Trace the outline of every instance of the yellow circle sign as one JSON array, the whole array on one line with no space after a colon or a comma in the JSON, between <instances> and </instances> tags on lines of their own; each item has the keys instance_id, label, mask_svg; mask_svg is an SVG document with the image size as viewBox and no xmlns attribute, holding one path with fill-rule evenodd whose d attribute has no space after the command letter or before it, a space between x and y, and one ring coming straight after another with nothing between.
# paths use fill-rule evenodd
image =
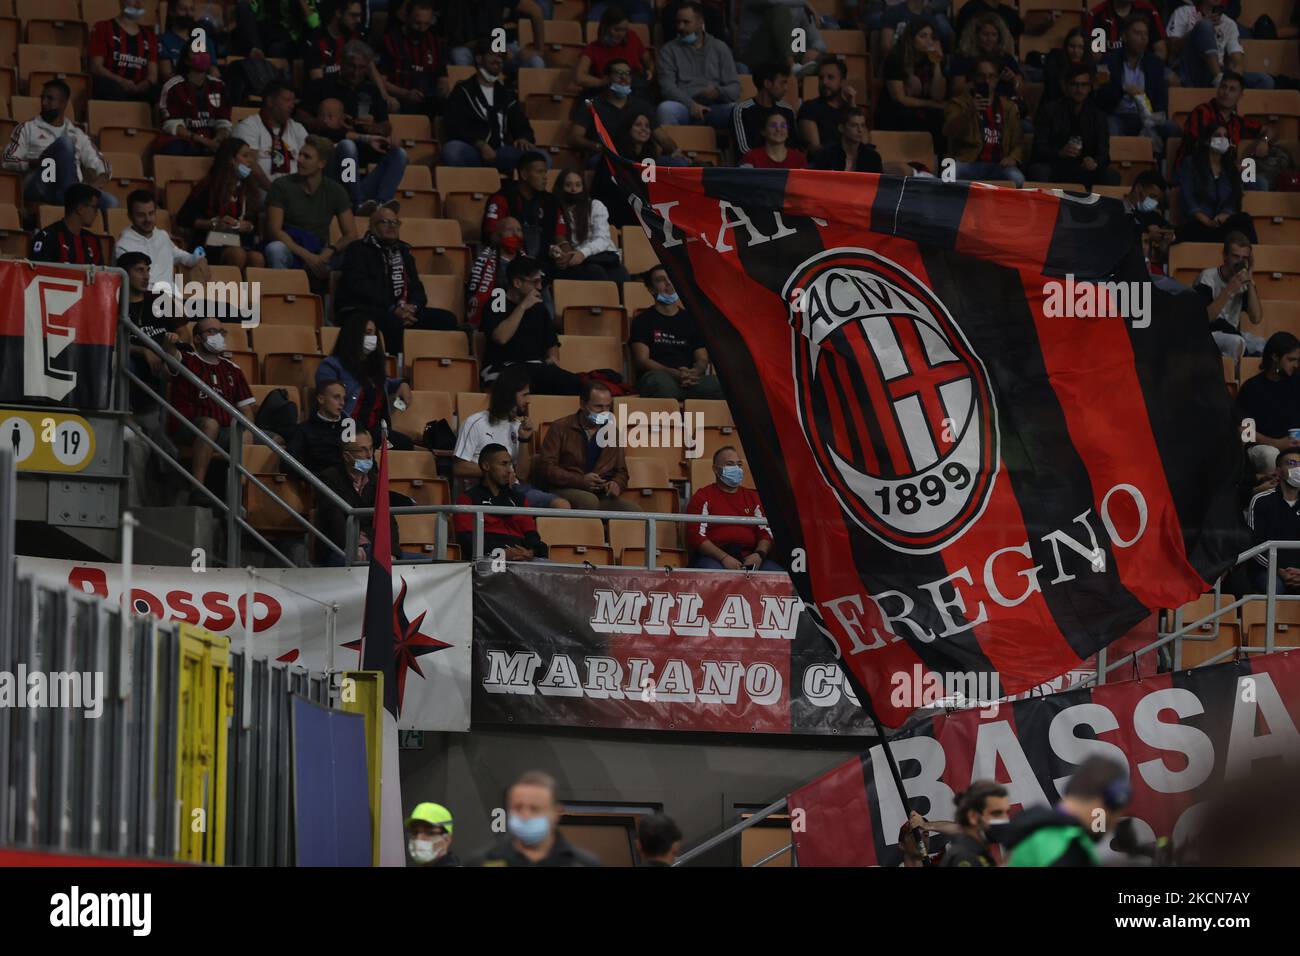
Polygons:
<instances>
[{"instance_id":1,"label":"yellow circle sign","mask_svg":"<svg viewBox=\"0 0 1300 956\"><path fill-rule=\"evenodd\" d=\"M19 471L78 472L86 468L93 458L95 447L94 432L88 422L78 415L51 411L23 411L12 409L0 409L0 446L13 452Z\"/></svg>"}]
</instances>

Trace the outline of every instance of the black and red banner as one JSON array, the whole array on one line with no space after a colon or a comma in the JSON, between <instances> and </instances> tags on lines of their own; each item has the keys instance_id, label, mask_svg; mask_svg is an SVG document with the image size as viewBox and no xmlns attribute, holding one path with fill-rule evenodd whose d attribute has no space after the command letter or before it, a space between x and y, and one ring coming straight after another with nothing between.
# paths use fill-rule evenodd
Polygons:
<instances>
[{"instance_id":1,"label":"black and red banner","mask_svg":"<svg viewBox=\"0 0 1300 956\"><path fill-rule=\"evenodd\" d=\"M474 574L473 722L655 730L799 734L871 734L870 725L834 659L834 649L804 613L787 575L771 572L732 574L704 571L651 572L617 569L586 570L568 567L511 563L496 571L480 561Z\"/></svg>"},{"instance_id":2,"label":"black and red banner","mask_svg":"<svg viewBox=\"0 0 1300 956\"><path fill-rule=\"evenodd\" d=\"M1070 670L1160 608L1178 607L1204 592L1248 543L1234 499L1240 444L1216 351L1196 297L1154 289L1121 203L1100 197L854 173L644 166L606 155L703 337L719 374L779 549L789 554L796 588L887 726L898 727L914 708L889 699L895 674L998 675L1003 692L1016 694Z\"/></svg>"},{"instance_id":3,"label":"black and red banner","mask_svg":"<svg viewBox=\"0 0 1300 956\"><path fill-rule=\"evenodd\" d=\"M1226 784L1300 759L1300 652L1293 651L1017 701L999 706L995 715L973 709L919 720L890 738L890 747L901 770L909 804L905 811L879 744L790 794L791 815L801 811L795 836L799 866L897 866L902 860L896 841L910 809L934 821L954 819L954 797L977 779L993 779L1007 787L1013 815L1022 808L1057 802L1066 779L1088 756L1103 755L1126 765L1134 796L1121 816L1134 818L1139 844L1152 844L1156 837L1171 837L1176 858L1195 834L1204 801Z\"/></svg>"},{"instance_id":4,"label":"black and red banner","mask_svg":"<svg viewBox=\"0 0 1300 956\"><path fill-rule=\"evenodd\" d=\"M0 402L54 402L82 409L101 409L110 407L113 382L113 363L122 288L120 275L96 270L92 280L87 269L0 260Z\"/></svg>"}]
</instances>

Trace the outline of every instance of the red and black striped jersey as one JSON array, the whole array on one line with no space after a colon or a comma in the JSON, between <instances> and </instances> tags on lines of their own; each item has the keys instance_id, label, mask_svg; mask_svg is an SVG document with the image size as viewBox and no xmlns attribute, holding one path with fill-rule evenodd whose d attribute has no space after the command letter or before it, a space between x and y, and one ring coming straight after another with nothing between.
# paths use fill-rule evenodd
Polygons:
<instances>
[{"instance_id":1,"label":"red and black striped jersey","mask_svg":"<svg viewBox=\"0 0 1300 956\"><path fill-rule=\"evenodd\" d=\"M180 356L183 365L204 383L205 389L199 389L179 375L174 378L172 388L172 399L174 406L180 415L192 421L198 418L211 418L223 427L230 424L231 416L213 400L212 393L218 394L231 404L240 407L253 403L255 399L241 369L228 359L220 358L215 364L205 361L192 351L185 351ZM173 418L174 431L179 429L179 423Z\"/></svg>"},{"instance_id":2,"label":"red and black striped jersey","mask_svg":"<svg viewBox=\"0 0 1300 956\"><path fill-rule=\"evenodd\" d=\"M445 74L439 54L437 40L432 31L426 31L417 37L410 36L404 29L395 29L385 32L379 67L386 78L401 88L418 90L430 97L436 92L436 82L440 73Z\"/></svg>"},{"instance_id":3,"label":"red and black striped jersey","mask_svg":"<svg viewBox=\"0 0 1300 956\"><path fill-rule=\"evenodd\" d=\"M183 125L193 133L209 136L220 128L231 128L231 107L224 84L221 80L209 77L201 88L190 83L185 75L181 74L171 78L162 88L159 103L164 133L175 135Z\"/></svg>"},{"instance_id":4,"label":"red and black striped jersey","mask_svg":"<svg viewBox=\"0 0 1300 956\"><path fill-rule=\"evenodd\" d=\"M337 37L332 36L327 30L321 29L312 34L307 43L306 64L308 71L318 68L322 69L324 77L339 73L344 45L352 39L353 35L342 33Z\"/></svg>"},{"instance_id":5,"label":"red and black striped jersey","mask_svg":"<svg viewBox=\"0 0 1300 956\"><path fill-rule=\"evenodd\" d=\"M116 75L136 83L146 79L148 64L158 62L159 40L151 27L141 26L133 36L115 18L94 23L90 38L89 56L103 58L105 68Z\"/></svg>"},{"instance_id":6,"label":"red and black striped jersey","mask_svg":"<svg viewBox=\"0 0 1300 956\"><path fill-rule=\"evenodd\" d=\"M104 259L99 237L84 229L73 235L62 219L44 229L37 231L33 236L30 258L34 261L88 265L104 265Z\"/></svg>"}]
</instances>

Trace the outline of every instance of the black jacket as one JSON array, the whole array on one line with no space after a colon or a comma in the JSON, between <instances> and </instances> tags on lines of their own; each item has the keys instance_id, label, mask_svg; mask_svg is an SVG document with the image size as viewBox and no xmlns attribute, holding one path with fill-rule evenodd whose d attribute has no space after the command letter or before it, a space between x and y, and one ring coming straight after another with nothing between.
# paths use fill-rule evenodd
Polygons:
<instances>
[{"instance_id":1,"label":"black jacket","mask_svg":"<svg viewBox=\"0 0 1300 956\"><path fill-rule=\"evenodd\" d=\"M484 554L491 554L496 548L526 547L533 551L536 557L545 559L548 555L548 547L537 532L535 519L526 515L488 514L484 516ZM498 495L493 495L483 481L469 488L457 498L457 504L479 506L526 507L523 494L512 489L505 489ZM473 523L471 517L462 515L453 521L462 555L473 555Z\"/></svg>"},{"instance_id":2,"label":"black jacket","mask_svg":"<svg viewBox=\"0 0 1300 956\"><path fill-rule=\"evenodd\" d=\"M361 494L357 493L343 465L339 464L319 474L322 482L345 502L355 508L375 507L377 481L373 471ZM346 550L346 514L322 495L317 500L317 528L337 546ZM391 550L393 557L400 557L400 549L397 521L390 517ZM373 541L373 519L371 515L361 519L361 530Z\"/></svg>"},{"instance_id":3,"label":"black jacket","mask_svg":"<svg viewBox=\"0 0 1300 956\"><path fill-rule=\"evenodd\" d=\"M493 149L512 144L519 138L534 142L534 131L514 92L500 82L496 83L492 106L488 104L482 93L478 73L455 85L450 95L444 115L444 130L447 138L472 143L485 140Z\"/></svg>"},{"instance_id":4,"label":"black jacket","mask_svg":"<svg viewBox=\"0 0 1300 956\"><path fill-rule=\"evenodd\" d=\"M489 867L599 867L601 864L595 856L574 846L561 834L557 834L551 852L544 858L537 862L531 861L516 849L511 838L507 836L502 838L493 846L479 854L474 865Z\"/></svg>"},{"instance_id":5,"label":"black jacket","mask_svg":"<svg viewBox=\"0 0 1300 956\"><path fill-rule=\"evenodd\" d=\"M823 170L845 171L846 152L841 142L837 141L818 150L814 155L811 168ZM881 158L875 147L869 144L863 144L859 147L852 171L862 172L881 173L883 169Z\"/></svg>"},{"instance_id":6,"label":"black jacket","mask_svg":"<svg viewBox=\"0 0 1300 956\"><path fill-rule=\"evenodd\" d=\"M342 465L342 434L343 420L332 422L322 419L318 413L313 413L309 419L298 426L287 445L287 450L312 473L319 474L328 469Z\"/></svg>"},{"instance_id":7,"label":"black jacket","mask_svg":"<svg viewBox=\"0 0 1300 956\"><path fill-rule=\"evenodd\" d=\"M1059 154L1071 138L1074 119L1072 101L1064 98L1052 103L1042 111L1039 122L1035 127L1032 162L1053 163L1064 159ZM1084 102L1081 113L1078 117L1079 134L1082 140L1082 151L1077 159L1092 157L1101 169L1109 165L1109 136L1107 116L1099 110L1091 99Z\"/></svg>"},{"instance_id":8,"label":"black jacket","mask_svg":"<svg viewBox=\"0 0 1300 956\"><path fill-rule=\"evenodd\" d=\"M389 312L396 303L392 279L389 273L385 251L373 234L369 233L361 240L350 243L344 251L339 285L336 294L336 311L340 314L352 309ZM426 293L408 244L399 240L397 244L406 273L406 302L423 308L427 303Z\"/></svg>"},{"instance_id":9,"label":"black jacket","mask_svg":"<svg viewBox=\"0 0 1300 956\"><path fill-rule=\"evenodd\" d=\"M946 849L941 863L941 867L991 867L995 866L986 846L967 834L963 833L952 838Z\"/></svg>"},{"instance_id":10,"label":"black jacket","mask_svg":"<svg viewBox=\"0 0 1300 956\"><path fill-rule=\"evenodd\" d=\"M483 235L489 234L491 224L508 216L518 219L524 234L524 251L528 256L549 262L548 249L556 242L557 228L561 215L557 200L553 193L545 191L526 199L520 191L517 179L505 182L500 191L492 196L485 210Z\"/></svg>"}]
</instances>

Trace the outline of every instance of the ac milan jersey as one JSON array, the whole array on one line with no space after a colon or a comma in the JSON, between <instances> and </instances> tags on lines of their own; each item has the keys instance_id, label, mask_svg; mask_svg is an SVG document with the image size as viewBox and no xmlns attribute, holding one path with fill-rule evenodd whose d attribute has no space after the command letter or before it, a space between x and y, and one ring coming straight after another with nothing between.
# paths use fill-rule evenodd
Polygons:
<instances>
[{"instance_id":1,"label":"ac milan jersey","mask_svg":"<svg viewBox=\"0 0 1300 956\"><path fill-rule=\"evenodd\" d=\"M191 421L197 418L211 418L223 427L230 424L231 416L211 397L214 392L231 404L241 408L256 401L240 368L232 362L223 358L214 364L206 362L193 352L187 351L179 356L183 365L204 383L205 389L199 389L186 379L178 375L173 381L172 394L173 404L180 415ZM172 431L179 430L179 423L173 418Z\"/></svg>"},{"instance_id":2,"label":"ac milan jersey","mask_svg":"<svg viewBox=\"0 0 1300 956\"><path fill-rule=\"evenodd\" d=\"M162 89L159 104L165 133L175 135L182 125L194 133L210 137L217 129L230 127L231 107L222 81L208 77L203 87L196 87L183 75L178 75L169 80Z\"/></svg>"},{"instance_id":3,"label":"ac milan jersey","mask_svg":"<svg viewBox=\"0 0 1300 956\"><path fill-rule=\"evenodd\" d=\"M64 222L61 220L34 234L30 258L34 261L87 265L103 265L104 261L98 237L84 229L76 234L71 233Z\"/></svg>"},{"instance_id":4,"label":"ac milan jersey","mask_svg":"<svg viewBox=\"0 0 1300 956\"><path fill-rule=\"evenodd\" d=\"M337 37L331 36L327 30L318 30L309 40L306 58L308 70L321 68L325 77L339 73L343 47L353 36L348 34L341 34Z\"/></svg>"},{"instance_id":5,"label":"ac milan jersey","mask_svg":"<svg viewBox=\"0 0 1300 956\"><path fill-rule=\"evenodd\" d=\"M396 29L387 32L384 37L381 59L381 69L386 78L401 88L418 90L427 95L435 94L439 63L436 39L431 31L426 31L417 38L412 38L404 30Z\"/></svg>"},{"instance_id":6,"label":"ac milan jersey","mask_svg":"<svg viewBox=\"0 0 1300 956\"><path fill-rule=\"evenodd\" d=\"M134 36L128 32L114 19L97 22L91 32L89 51L91 57L103 57L105 68L116 75L133 82L140 82L146 78L148 64L158 62L159 42L152 28L141 26Z\"/></svg>"}]
</instances>

